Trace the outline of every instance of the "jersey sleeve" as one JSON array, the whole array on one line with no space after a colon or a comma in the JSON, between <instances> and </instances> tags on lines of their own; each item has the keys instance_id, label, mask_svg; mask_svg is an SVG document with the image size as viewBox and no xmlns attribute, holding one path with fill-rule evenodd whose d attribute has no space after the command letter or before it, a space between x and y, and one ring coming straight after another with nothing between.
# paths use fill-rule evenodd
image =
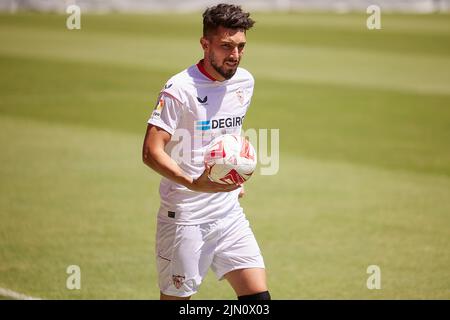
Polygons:
<instances>
[{"instance_id":1,"label":"jersey sleeve","mask_svg":"<svg viewBox=\"0 0 450 320\"><path fill-rule=\"evenodd\" d=\"M180 101L168 94L162 92L159 96L155 109L153 111L148 123L156 126L166 131L170 134L173 135L178 126L181 117L181 113L183 105Z\"/></svg>"}]
</instances>

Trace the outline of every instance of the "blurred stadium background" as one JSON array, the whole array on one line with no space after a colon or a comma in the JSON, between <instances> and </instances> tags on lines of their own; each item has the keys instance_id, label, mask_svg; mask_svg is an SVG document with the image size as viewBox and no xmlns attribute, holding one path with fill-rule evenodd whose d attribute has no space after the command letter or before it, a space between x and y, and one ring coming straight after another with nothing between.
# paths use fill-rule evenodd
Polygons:
<instances>
[{"instance_id":1,"label":"blurred stadium background","mask_svg":"<svg viewBox=\"0 0 450 320\"><path fill-rule=\"evenodd\" d=\"M251 1L242 2L258 23L248 34L248 46L242 65L256 77L255 96L244 128L279 128L281 144L280 172L274 176L255 175L247 184L247 196L241 200L265 256L273 299L450 299L450 143L450 30L449 1L300 1ZM155 217L158 206L158 176L142 164L140 152L146 122L160 88L171 75L200 60L201 11L219 1L96 1L4 0L0 2L0 203L0 288L48 299L158 299L154 252ZM235 299L231 288L210 274L194 299ZM381 30L367 30L365 7L376 3L382 8ZM81 7L81 30L67 30L65 6L76 3ZM66 268L70 265L81 266L81 290L66 289ZM368 265L381 267L381 290L369 290L366 286Z\"/></svg>"},{"instance_id":2,"label":"blurred stadium background","mask_svg":"<svg viewBox=\"0 0 450 320\"><path fill-rule=\"evenodd\" d=\"M207 6L214 2L207 0L168 0L164 1L152 0L3 0L0 4L0 10L8 10L14 12L21 9L30 9L40 11L64 12L69 4L78 4L83 11L96 12L136 12L175 11L179 12L202 11ZM253 10L264 11L314 10L322 10L329 11L346 12L354 10L363 11L370 5L375 4L383 8L384 11L408 12L432 13L433 12L444 12L450 10L450 0L380 0L376 1L366 0L253 0L241 1L231 0L226 3L244 4L246 8Z\"/></svg>"}]
</instances>

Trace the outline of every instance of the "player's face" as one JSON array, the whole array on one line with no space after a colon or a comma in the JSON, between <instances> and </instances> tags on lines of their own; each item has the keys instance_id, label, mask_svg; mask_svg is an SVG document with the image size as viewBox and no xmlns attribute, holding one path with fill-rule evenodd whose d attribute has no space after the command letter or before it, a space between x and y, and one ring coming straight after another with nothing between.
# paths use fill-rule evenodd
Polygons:
<instances>
[{"instance_id":1,"label":"player's face","mask_svg":"<svg viewBox=\"0 0 450 320\"><path fill-rule=\"evenodd\" d=\"M207 42L203 47L205 51L205 56L209 61L209 62L216 72L226 79L230 79L235 73L238 67L243 54L246 41L245 31L242 29L231 29L219 27L215 34L203 39Z\"/></svg>"}]
</instances>

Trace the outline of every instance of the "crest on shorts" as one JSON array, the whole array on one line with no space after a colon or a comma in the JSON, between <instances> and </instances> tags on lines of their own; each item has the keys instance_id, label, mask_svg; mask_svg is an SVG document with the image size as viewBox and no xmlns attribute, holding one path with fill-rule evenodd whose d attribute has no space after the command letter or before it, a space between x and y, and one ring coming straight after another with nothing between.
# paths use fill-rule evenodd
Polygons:
<instances>
[{"instance_id":1,"label":"crest on shorts","mask_svg":"<svg viewBox=\"0 0 450 320\"><path fill-rule=\"evenodd\" d=\"M185 276L177 275L172 275L172 279L174 286L178 289L180 289L184 282L185 278Z\"/></svg>"}]
</instances>

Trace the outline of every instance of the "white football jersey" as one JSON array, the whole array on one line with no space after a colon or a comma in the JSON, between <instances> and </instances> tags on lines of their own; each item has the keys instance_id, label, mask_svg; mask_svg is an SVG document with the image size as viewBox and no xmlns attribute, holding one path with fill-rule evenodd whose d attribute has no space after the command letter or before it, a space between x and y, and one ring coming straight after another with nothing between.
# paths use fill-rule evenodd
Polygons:
<instances>
[{"instance_id":1,"label":"white football jersey","mask_svg":"<svg viewBox=\"0 0 450 320\"><path fill-rule=\"evenodd\" d=\"M251 74L243 68L238 68L235 74L231 79L223 81L215 81L204 69L201 61L196 64L170 78L162 90L158 98L157 104L148 122L163 129L172 135L171 139L165 148L165 152L171 156L185 173L195 179L199 177L204 171L204 153L211 140L220 135L228 133L240 134L245 114L249 106L253 92L254 80ZM196 192L163 177L160 186L161 207L158 218L170 222L189 225L210 222L223 217L229 213L239 211L240 207L238 200L239 189L231 192L208 193Z\"/></svg>"}]
</instances>

